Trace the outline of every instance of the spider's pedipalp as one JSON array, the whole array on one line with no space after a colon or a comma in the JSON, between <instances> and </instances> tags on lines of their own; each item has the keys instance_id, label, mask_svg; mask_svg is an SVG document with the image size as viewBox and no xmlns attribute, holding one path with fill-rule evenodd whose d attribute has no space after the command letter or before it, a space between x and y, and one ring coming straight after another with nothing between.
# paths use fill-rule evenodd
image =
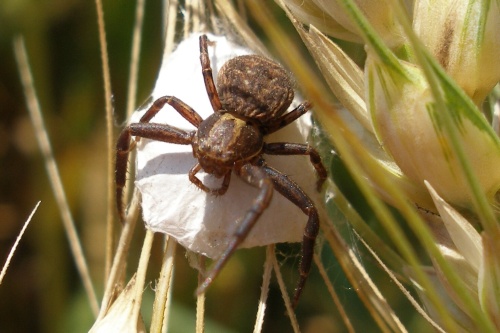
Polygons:
<instances>
[{"instance_id":1,"label":"spider's pedipalp","mask_svg":"<svg viewBox=\"0 0 500 333\"><path fill-rule=\"evenodd\" d=\"M199 188L204 191L213 195L219 196L225 194L229 186L230 181L231 177L231 169L223 176L223 181L220 187L215 189L210 188L203 184L203 183L200 179L196 177L196 173L198 173L202 168L198 162L193 168L191 168L188 174L189 180Z\"/></svg>"}]
</instances>

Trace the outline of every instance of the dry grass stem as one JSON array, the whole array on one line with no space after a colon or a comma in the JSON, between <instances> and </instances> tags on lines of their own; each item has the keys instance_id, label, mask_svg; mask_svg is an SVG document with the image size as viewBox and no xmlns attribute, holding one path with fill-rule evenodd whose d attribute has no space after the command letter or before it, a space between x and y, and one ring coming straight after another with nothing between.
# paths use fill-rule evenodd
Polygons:
<instances>
[{"instance_id":1,"label":"dry grass stem","mask_svg":"<svg viewBox=\"0 0 500 333\"><path fill-rule=\"evenodd\" d=\"M270 245L272 253L272 262L275 273L282 297L284 301L286 309L286 312L289 318L294 332L299 333L300 331L299 325L293 308L292 307L289 295L281 273L279 264L277 260L274 248L274 245Z\"/></svg>"},{"instance_id":2,"label":"dry grass stem","mask_svg":"<svg viewBox=\"0 0 500 333\"><path fill-rule=\"evenodd\" d=\"M172 275L171 273L170 278L167 282L169 288L168 289L167 300L165 304L165 308L163 316L163 321L162 330L158 332L166 333L169 326L170 319L170 315L172 302L173 288L169 287L172 286L173 284L174 270L174 266L172 263ZM174 246L176 247L177 244L175 242Z\"/></svg>"},{"instance_id":3,"label":"dry grass stem","mask_svg":"<svg viewBox=\"0 0 500 333\"><path fill-rule=\"evenodd\" d=\"M264 264L264 270L260 296L256 319L254 327L254 333L258 333L262 332L264 321L265 316L266 304L268 298L271 275L273 267L273 263L272 258L274 255L274 246L267 246L266 251L266 260Z\"/></svg>"},{"instance_id":4,"label":"dry grass stem","mask_svg":"<svg viewBox=\"0 0 500 333\"><path fill-rule=\"evenodd\" d=\"M171 1L166 1L165 8L164 18L165 20L163 25L165 33L164 46L164 50L162 62L166 62L166 58L171 54L174 48L175 29L178 6L179 5L177 0L169 0Z\"/></svg>"},{"instance_id":5,"label":"dry grass stem","mask_svg":"<svg viewBox=\"0 0 500 333\"><path fill-rule=\"evenodd\" d=\"M335 290L332 283L329 278L324 266L319 256L315 252L314 257L314 261L324 282L333 301L337 310L338 310L346 328L349 333L355 333L354 328Z\"/></svg>"},{"instance_id":6,"label":"dry grass stem","mask_svg":"<svg viewBox=\"0 0 500 333\"><path fill-rule=\"evenodd\" d=\"M408 332L404 326L383 295L377 286L370 277L362 264L357 258L353 251L349 251L349 255L353 263L357 266L358 274L363 275L363 282L361 286L363 290L362 292L373 297L370 298L372 307L378 310L378 312L392 330L396 332Z\"/></svg>"},{"instance_id":7,"label":"dry grass stem","mask_svg":"<svg viewBox=\"0 0 500 333\"><path fill-rule=\"evenodd\" d=\"M150 257L152 245L154 240L154 232L146 229L146 234L145 236L141 253L137 270L137 282L135 286L135 293L133 313L133 318L138 320L140 317L140 309L141 309L143 293L146 279L146 275Z\"/></svg>"},{"instance_id":8,"label":"dry grass stem","mask_svg":"<svg viewBox=\"0 0 500 333\"><path fill-rule=\"evenodd\" d=\"M153 306L153 313L151 323L150 332L162 332L163 328L168 326L168 304L170 301L171 287L170 289L173 277L173 269L177 242L168 236L165 236L165 247L159 279L156 284L155 293L155 298Z\"/></svg>"},{"instance_id":9,"label":"dry grass stem","mask_svg":"<svg viewBox=\"0 0 500 333\"><path fill-rule=\"evenodd\" d=\"M126 122L130 118L135 109L136 105L137 87L140 56L143 24L144 20L144 11L145 1L141 0L137 2L135 12L135 18L133 30L133 36L131 52L131 59L129 69L130 76L128 82L126 113ZM134 177L128 177L123 192L126 199L130 198L133 187ZM133 172L134 168L134 164L129 162L135 160L135 149L133 149L129 155L129 159L128 163L129 167L129 171ZM109 188L109 191L115 193L116 188L114 182L113 182L113 186ZM114 164L115 154L109 157L112 158L109 162ZM130 236L131 237L133 233L133 229L132 228ZM113 152L115 152L115 148L113 145ZM113 204L113 209L116 210ZM114 173L113 175L113 179L114 181Z\"/></svg>"},{"instance_id":10,"label":"dry grass stem","mask_svg":"<svg viewBox=\"0 0 500 333\"><path fill-rule=\"evenodd\" d=\"M445 332L427 313L424 309L397 278L395 275L384 262L377 254L362 238L358 236L358 238L363 244L377 262L382 268L389 276L392 281L401 291L419 314L430 324L439 332Z\"/></svg>"},{"instance_id":11,"label":"dry grass stem","mask_svg":"<svg viewBox=\"0 0 500 333\"><path fill-rule=\"evenodd\" d=\"M353 287L382 332L390 332L392 330L396 332L406 332L406 330L380 292L375 284L365 270L362 264L355 253L346 245L333 224L329 221L325 221L321 226L324 235L346 275Z\"/></svg>"},{"instance_id":12,"label":"dry grass stem","mask_svg":"<svg viewBox=\"0 0 500 333\"><path fill-rule=\"evenodd\" d=\"M215 0L216 7L221 14L227 21L227 26L229 31L234 29L237 33L242 39L245 44L250 46L256 53L264 55L268 55L269 53L264 45L260 40L245 22L246 22L235 9L232 4L227 1L223 0Z\"/></svg>"},{"instance_id":13,"label":"dry grass stem","mask_svg":"<svg viewBox=\"0 0 500 333\"><path fill-rule=\"evenodd\" d=\"M18 236L17 237L15 242L11 248L5 263L0 273L0 286L2 283L3 279L5 276L8 268L10 264L12 258L23 235L32 218L41 202L39 201L35 206L31 213L25 222Z\"/></svg>"},{"instance_id":14,"label":"dry grass stem","mask_svg":"<svg viewBox=\"0 0 500 333\"><path fill-rule=\"evenodd\" d=\"M35 90L23 39L20 36L14 39L14 46L15 54L28 108L39 146L41 152L43 156L50 183L59 209L66 234L68 238L72 254L85 289L90 305L92 312L96 316L98 312L98 304L97 299L83 251L69 207L56 162L52 150L50 142L43 120L40 107Z\"/></svg>"},{"instance_id":15,"label":"dry grass stem","mask_svg":"<svg viewBox=\"0 0 500 333\"><path fill-rule=\"evenodd\" d=\"M197 294L196 305L196 333L204 333L205 313L205 292ZM199 255L198 258L198 266L199 270L198 275L198 287L203 283L206 270L205 271L206 261L206 257Z\"/></svg>"},{"instance_id":16,"label":"dry grass stem","mask_svg":"<svg viewBox=\"0 0 500 333\"><path fill-rule=\"evenodd\" d=\"M186 1L186 9L191 12L190 15L191 19L190 26L190 31L202 31L206 29L205 22L205 4L204 4L200 1L194 0L190 0L192 1ZM191 2L190 6L188 3Z\"/></svg>"},{"instance_id":17,"label":"dry grass stem","mask_svg":"<svg viewBox=\"0 0 500 333\"><path fill-rule=\"evenodd\" d=\"M205 320L205 294L204 292L197 295L196 306L196 333L202 333L204 332Z\"/></svg>"},{"instance_id":18,"label":"dry grass stem","mask_svg":"<svg viewBox=\"0 0 500 333\"><path fill-rule=\"evenodd\" d=\"M240 16L244 21L244 22L248 22L248 16L247 14L245 5L244 0L237 0L236 3L237 4L233 7L236 7L238 12Z\"/></svg>"},{"instance_id":19,"label":"dry grass stem","mask_svg":"<svg viewBox=\"0 0 500 333\"><path fill-rule=\"evenodd\" d=\"M142 31L144 19L144 12L145 0L139 0L136 5L135 16L135 21L133 31L131 55L131 61L130 61L128 86L127 95L126 119L130 118L136 107L137 89L139 65L140 61L140 55L142 35Z\"/></svg>"},{"instance_id":20,"label":"dry grass stem","mask_svg":"<svg viewBox=\"0 0 500 333\"><path fill-rule=\"evenodd\" d=\"M116 252L114 256L112 266L107 280L99 314L98 319L102 319L107 312L113 300L113 297L117 295L119 291L116 289L123 285L126 265L126 257L129 251L130 246L134 230L139 216L140 208L140 195L138 191L134 191L130 207L127 213L125 222L121 233Z\"/></svg>"},{"instance_id":21,"label":"dry grass stem","mask_svg":"<svg viewBox=\"0 0 500 333\"><path fill-rule=\"evenodd\" d=\"M208 10L208 16L209 22L205 22L207 23L207 30L208 28L208 23L210 23L210 29L211 27L213 33L218 35L222 34L221 28L218 23L218 19L215 10L213 1L212 0L210 1L206 1L205 5L207 6Z\"/></svg>"},{"instance_id":22,"label":"dry grass stem","mask_svg":"<svg viewBox=\"0 0 500 333\"><path fill-rule=\"evenodd\" d=\"M192 0L185 0L184 9L184 15L183 28L182 30L184 34L183 37L186 38L188 37L192 30L190 30L192 15Z\"/></svg>"},{"instance_id":23,"label":"dry grass stem","mask_svg":"<svg viewBox=\"0 0 500 333\"><path fill-rule=\"evenodd\" d=\"M112 93L110 76L109 61L106 38L104 17L101 0L95 0L96 6L100 48L101 52L102 70L104 89L105 111L106 115L107 149L107 187L108 191L107 196L106 236L105 270L105 281L108 277L110 272L114 248L114 213L115 209L114 196L114 155L115 151L114 146L114 123L112 101Z\"/></svg>"}]
</instances>

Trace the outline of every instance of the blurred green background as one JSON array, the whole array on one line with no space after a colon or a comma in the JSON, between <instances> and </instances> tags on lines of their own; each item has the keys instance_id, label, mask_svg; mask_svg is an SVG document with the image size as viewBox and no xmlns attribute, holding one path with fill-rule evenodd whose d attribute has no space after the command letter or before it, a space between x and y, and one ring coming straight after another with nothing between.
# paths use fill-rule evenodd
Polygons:
<instances>
[{"instance_id":1,"label":"blurred green background","mask_svg":"<svg viewBox=\"0 0 500 333\"><path fill-rule=\"evenodd\" d=\"M42 201L15 255L0 289L0 332L85 332L91 327L93 320L80 279L76 272L52 192L26 107L13 52L13 38L19 34L24 37L37 91L45 121L73 215L77 224L98 296L102 296L104 257L106 203L106 142L103 85L97 26L95 2L78 0L1 0L0 8L0 259L3 263L22 225L37 202ZM239 250L208 293L207 306L207 332L247 332L252 330L262 276L265 249ZM125 121L124 117L135 2L117 0L104 2L105 21L110 64L116 132ZM344 332L345 328L317 272L314 268L298 309L298 316L303 332ZM137 100L140 105L150 94L162 54L161 1L147 1L146 8ZM177 248L171 332L194 332L195 304L196 272L189 267L183 249ZM344 304L356 317L352 318L359 330L374 332L367 315L326 247L322 257ZM277 285L273 280L269 306L266 313L265 332L286 332L291 330ZM285 280L291 291L296 280L300 246L279 246ZM154 284L158 274L161 257L161 241L157 239L149 271L151 284L146 287L143 316L147 322L150 315ZM140 227L129 261L129 271L133 271L137 263L143 227Z\"/></svg>"}]
</instances>

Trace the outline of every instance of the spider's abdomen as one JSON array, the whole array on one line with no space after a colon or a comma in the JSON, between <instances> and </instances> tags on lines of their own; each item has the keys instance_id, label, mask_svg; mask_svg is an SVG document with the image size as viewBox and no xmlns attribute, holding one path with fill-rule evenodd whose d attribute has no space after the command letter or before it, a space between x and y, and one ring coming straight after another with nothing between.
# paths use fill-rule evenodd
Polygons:
<instances>
[{"instance_id":1,"label":"spider's abdomen","mask_svg":"<svg viewBox=\"0 0 500 333\"><path fill-rule=\"evenodd\" d=\"M227 113L214 113L200 124L197 134L192 143L194 156L197 158L200 164L205 171L219 177L225 175L237 162L246 162L261 152L263 145L263 136L256 125L247 121Z\"/></svg>"},{"instance_id":2,"label":"spider's abdomen","mask_svg":"<svg viewBox=\"0 0 500 333\"><path fill-rule=\"evenodd\" d=\"M288 108L293 100L294 96L293 85L291 78L283 67L275 62L262 56L254 55L242 56L231 59L224 64L220 70L217 77L217 89L223 109L258 121L264 123L283 114Z\"/></svg>"}]
</instances>

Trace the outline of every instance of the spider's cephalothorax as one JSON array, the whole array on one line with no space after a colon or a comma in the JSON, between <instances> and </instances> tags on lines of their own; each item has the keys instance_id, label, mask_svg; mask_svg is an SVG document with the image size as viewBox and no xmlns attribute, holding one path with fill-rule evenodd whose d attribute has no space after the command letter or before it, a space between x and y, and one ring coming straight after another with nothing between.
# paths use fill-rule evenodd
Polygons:
<instances>
[{"instance_id":1,"label":"spider's cephalothorax","mask_svg":"<svg viewBox=\"0 0 500 333\"><path fill-rule=\"evenodd\" d=\"M201 123L195 136L192 143L194 157L197 158L200 165L205 172L221 177L231 172L235 164L247 162L256 156L261 153L264 142L263 135L256 124L228 113L224 113L216 112Z\"/></svg>"},{"instance_id":2,"label":"spider's cephalothorax","mask_svg":"<svg viewBox=\"0 0 500 333\"><path fill-rule=\"evenodd\" d=\"M326 171L317 152L307 144L288 143L284 142L270 143L263 142L265 135L272 133L286 126L308 111L311 103L305 102L286 114L294 96L293 83L285 69L278 64L266 58L255 55L240 56L227 61L220 70L217 79L217 90L214 83L208 53L208 39L204 34L200 39L200 59L206 90L214 113L204 120L189 106L174 96L165 96L157 99L137 123L132 123L123 130L117 142L116 171L116 197L120 220L124 220L124 211L122 199L126 176L128 154L131 148L131 137L144 138L177 144L191 145L197 162L189 172L188 176L191 182L206 192L217 195L223 195L228 188L233 171L247 183L260 189L260 193L244 216L238 229L229 242L227 248L208 273L197 292L203 292L210 284L235 250L248 234L270 202L274 188L301 209L308 217L303 237L301 262L299 267L300 277L292 303L296 305L306 281L311 266L315 240L319 229L319 220L318 213L312 201L298 185L286 175L266 165L263 155L308 155L319 177L317 184L319 190L326 177ZM167 103L198 129L188 132L168 125L149 122ZM196 175L200 170L223 179L221 186L215 189L207 187Z\"/></svg>"}]
</instances>

